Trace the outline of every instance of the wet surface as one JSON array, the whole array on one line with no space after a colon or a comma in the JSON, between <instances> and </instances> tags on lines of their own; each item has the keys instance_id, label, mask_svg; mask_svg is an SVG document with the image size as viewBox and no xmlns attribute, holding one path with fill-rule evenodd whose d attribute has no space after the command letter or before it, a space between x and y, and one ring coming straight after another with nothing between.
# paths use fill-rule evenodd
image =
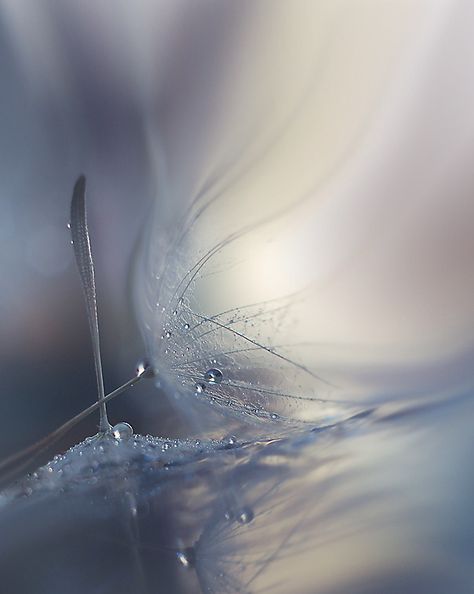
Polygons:
<instances>
[{"instance_id":1,"label":"wet surface","mask_svg":"<svg viewBox=\"0 0 474 594\"><path fill-rule=\"evenodd\" d=\"M370 411L331 426L285 430L284 435L244 441L235 438L223 440L167 440L137 436L126 439L95 437L85 441L3 493L0 512L0 571L5 589L8 593L101 592L179 592L258 592L345 593L372 594L376 592L471 592L474 581L472 562L474 526L469 511L474 476L469 461L473 440L469 419L474 405L467 396L444 405L393 411Z\"/></svg>"}]
</instances>

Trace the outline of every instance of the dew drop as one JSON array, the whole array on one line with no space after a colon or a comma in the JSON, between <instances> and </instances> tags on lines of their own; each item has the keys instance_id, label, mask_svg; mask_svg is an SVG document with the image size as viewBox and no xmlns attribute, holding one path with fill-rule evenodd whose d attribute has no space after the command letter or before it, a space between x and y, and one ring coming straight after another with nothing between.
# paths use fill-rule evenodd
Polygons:
<instances>
[{"instance_id":1,"label":"dew drop","mask_svg":"<svg viewBox=\"0 0 474 594\"><path fill-rule=\"evenodd\" d=\"M189 323L185 323L184 325L184 329L187 330L189 330L190 326L190 325Z\"/></svg>"},{"instance_id":2,"label":"dew drop","mask_svg":"<svg viewBox=\"0 0 474 594\"><path fill-rule=\"evenodd\" d=\"M69 221L67 224L67 229L69 229L70 231L71 227L71 223Z\"/></svg>"},{"instance_id":3,"label":"dew drop","mask_svg":"<svg viewBox=\"0 0 474 594\"><path fill-rule=\"evenodd\" d=\"M115 439L120 440L126 440L130 438L133 434L133 429L131 425L125 422L120 422L112 427L112 434Z\"/></svg>"},{"instance_id":4,"label":"dew drop","mask_svg":"<svg viewBox=\"0 0 474 594\"><path fill-rule=\"evenodd\" d=\"M237 438L234 436L232 435L227 438L227 444L232 446L236 444L237 442Z\"/></svg>"},{"instance_id":5,"label":"dew drop","mask_svg":"<svg viewBox=\"0 0 474 594\"><path fill-rule=\"evenodd\" d=\"M238 512L236 517L237 521L241 524L247 524L251 522L254 518L254 514L252 510L248 507L244 507Z\"/></svg>"},{"instance_id":6,"label":"dew drop","mask_svg":"<svg viewBox=\"0 0 474 594\"><path fill-rule=\"evenodd\" d=\"M187 569L191 569L195 566L196 556L195 552L194 547L189 547L184 549L177 552L176 556L179 564L183 567Z\"/></svg>"},{"instance_id":7,"label":"dew drop","mask_svg":"<svg viewBox=\"0 0 474 594\"><path fill-rule=\"evenodd\" d=\"M155 368L151 365L149 361L145 359L138 361L136 368L136 377L152 378L156 376L157 372Z\"/></svg>"},{"instance_id":8,"label":"dew drop","mask_svg":"<svg viewBox=\"0 0 474 594\"><path fill-rule=\"evenodd\" d=\"M172 335L173 334L169 331L166 331L165 333L165 337L168 339L170 339Z\"/></svg>"},{"instance_id":9,"label":"dew drop","mask_svg":"<svg viewBox=\"0 0 474 594\"><path fill-rule=\"evenodd\" d=\"M221 383L223 376L222 372L219 369L215 368L210 368L204 375L204 380L210 383L217 384Z\"/></svg>"},{"instance_id":10,"label":"dew drop","mask_svg":"<svg viewBox=\"0 0 474 594\"><path fill-rule=\"evenodd\" d=\"M200 394L205 391L205 385L202 383L197 383L195 386L195 392L198 394Z\"/></svg>"}]
</instances>

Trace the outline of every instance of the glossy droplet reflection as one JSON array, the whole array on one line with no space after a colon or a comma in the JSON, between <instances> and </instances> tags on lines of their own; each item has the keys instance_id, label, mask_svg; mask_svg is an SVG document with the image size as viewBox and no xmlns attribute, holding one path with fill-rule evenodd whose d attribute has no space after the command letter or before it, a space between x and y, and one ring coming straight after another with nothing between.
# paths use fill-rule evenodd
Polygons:
<instances>
[{"instance_id":1,"label":"glossy droplet reflection","mask_svg":"<svg viewBox=\"0 0 474 594\"><path fill-rule=\"evenodd\" d=\"M247 524L251 522L254 518L254 512L248 507L244 507L238 512L236 517L237 521L241 524Z\"/></svg>"},{"instance_id":2,"label":"glossy droplet reflection","mask_svg":"<svg viewBox=\"0 0 474 594\"><path fill-rule=\"evenodd\" d=\"M186 569L190 569L194 567L196 558L194 547L189 547L177 552L176 556L179 564Z\"/></svg>"},{"instance_id":3,"label":"glossy droplet reflection","mask_svg":"<svg viewBox=\"0 0 474 594\"><path fill-rule=\"evenodd\" d=\"M219 369L215 368L210 368L204 375L204 380L209 383L218 384L222 382L223 376L222 372Z\"/></svg>"},{"instance_id":4,"label":"glossy droplet reflection","mask_svg":"<svg viewBox=\"0 0 474 594\"><path fill-rule=\"evenodd\" d=\"M148 360L145 359L138 362L136 368L136 376L138 377L151 378L157 376L156 370L150 363Z\"/></svg>"},{"instance_id":5,"label":"glossy droplet reflection","mask_svg":"<svg viewBox=\"0 0 474 594\"><path fill-rule=\"evenodd\" d=\"M205 391L205 385L201 383L197 383L195 386L195 390L196 394L200 394Z\"/></svg>"},{"instance_id":6,"label":"glossy droplet reflection","mask_svg":"<svg viewBox=\"0 0 474 594\"><path fill-rule=\"evenodd\" d=\"M125 422L121 422L116 424L116 425L112 427L112 434L115 439L120 440L126 440L133 436L133 429L131 425Z\"/></svg>"}]
</instances>

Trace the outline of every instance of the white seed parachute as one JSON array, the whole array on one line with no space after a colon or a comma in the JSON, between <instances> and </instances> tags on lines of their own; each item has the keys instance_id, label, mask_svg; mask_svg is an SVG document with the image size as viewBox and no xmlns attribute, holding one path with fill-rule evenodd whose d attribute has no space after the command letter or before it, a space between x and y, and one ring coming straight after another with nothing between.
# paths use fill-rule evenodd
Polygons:
<instances>
[{"instance_id":1,"label":"white seed parachute","mask_svg":"<svg viewBox=\"0 0 474 594\"><path fill-rule=\"evenodd\" d=\"M162 390L194 427L193 440L134 435L126 420L109 429L103 406L108 398L99 390L102 430L1 493L0 575L8 593L158 592L346 594L472 592L471 454L472 370L472 288L472 183L468 167L472 146L472 84L462 84L471 70L472 8L461 2L298 2L287 3L195 3L148 7L157 19L147 19L143 3L129 25L148 32L127 74L136 81L156 199L134 263L134 301L145 344L147 364L140 367ZM125 8L104 45L123 53L123 30L129 31ZM21 27L19 4L6 3L11 21ZM106 5L99 2L93 24L110 20ZM75 8L72 13L88 22L91 17Z\"/></svg>"}]
</instances>

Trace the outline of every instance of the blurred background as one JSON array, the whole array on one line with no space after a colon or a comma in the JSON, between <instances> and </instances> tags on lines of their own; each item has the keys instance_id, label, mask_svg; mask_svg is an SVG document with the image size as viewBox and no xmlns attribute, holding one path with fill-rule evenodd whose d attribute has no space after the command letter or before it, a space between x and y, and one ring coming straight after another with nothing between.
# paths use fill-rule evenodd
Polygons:
<instances>
[{"instance_id":1,"label":"blurred background","mask_svg":"<svg viewBox=\"0 0 474 594\"><path fill-rule=\"evenodd\" d=\"M138 20L135 35L129 18L146 19L146 4L138 5L136 11L124 6L115 19L110 6L75 3L60 5L50 2L2 2L0 12L1 109L0 114L1 222L0 372L2 388L1 414L6 426L0 441L1 456L37 439L95 400L96 391L84 303L67 228L72 187L80 172L87 174L90 197L88 208L98 283L100 319L106 385L109 390L134 373L136 360L144 355L130 305L128 279L132 254L153 195L145 136L145 115L141 109L142 86L136 71L141 34ZM70 444L95 431L95 418L70 437Z\"/></svg>"},{"instance_id":2,"label":"blurred background","mask_svg":"<svg viewBox=\"0 0 474 594\"><path fill-rule=\"evenodd\" d=\"M470 0L371 0L260 1L175 0L99 1L0 0L0 357L1 413L0 458L34 442L95 400L96 390L86 314L67 227L72 186L80 173L87 175L89 220L96 271L105 378L108 391L128 379L145 351L159 358L159 337L163 330L156 278L167 256L170 287L194 263L194 257L234 231L279 213L269 226L261 226L214 261L206 287L194 295L206 314L311 288L285 336L294 343L318 343L317 351L291 351L320 372L361 408L382 404L438 402L449 407L437 409L426 440L380 436L361 444L358 459L362 470L374 461L377 486L404 477L414 518L423 494L424 468L439 522L432 533L450 552L467 576L459 591L472 579L466 560L473 547L462 511L450 524L449 508L469 509L462 495L473 482L466 461L472 448L470 425L474 345L473 201L474 97L474 6ZM152 384L142 384L110 406L111 421L128 420L139 433L176 436L188 433L186 421ZM167 255L166 248L182 217L204 207L184 253ZM63 447L95 433L97 420L92 417L69 436ZM398 471L386 477L381 442ZM380 534L365 549L353 540L345 553L360 549L369 558ZM348 570L348 582L368 593L362 576ZM433 522L429 512L419 532L429 542ZM403 549L407 527L390 542L399 554ZM407 475L402 461L424 446ZM272 318L260 326L261 334L272 333ZM445 441L439 437L446 418L450 422ZM327 569L328 590L338 568ZM405 591L426 591L414 581ZM400 514L409 526L410 517L402 503Z\"/></svg>"},{"instance_id":3,"label":"blurred background","mask_svg":"<svg viewBox=\"0 0 474 594\"><path fill-rule=\"evenodd\" d=\"M194 235L189 251L213 243L226 233L285 207L301 204L273 229L273 242L260 232L235 250L245 254L245 269L234 269L205 295L210 310L236 304L284 295L313 282L312 299L300 315L292 337L327 345L317 351L319 369L361 399L466 391L472 386L474 309L472 305L473 187L470 158L474 135L470 2L456 0L297 2L177 2L95 3L4 0L0 3L1 147L0 365L3 394L0 406L5 429L0 438L0 452L7 453L38 437L94 399L95 392L86 318L67 228L72 185L81 171L87 175L91 232L96 263L106 385L110 389L127 378L144 349L138 328L148 321L144 296L156 264L135 273L146 257L153 262L163 259L163 239L196 196L219 198ZM114 416L132 415L140 430L180 433L179 421L150 387L142 387L114 404ZM150 349L160 329L143 333ZM151 221L151 234L144 236L144 219ZM139 296L131 306L132 289Z\"/></svg>"}]
</instances>

